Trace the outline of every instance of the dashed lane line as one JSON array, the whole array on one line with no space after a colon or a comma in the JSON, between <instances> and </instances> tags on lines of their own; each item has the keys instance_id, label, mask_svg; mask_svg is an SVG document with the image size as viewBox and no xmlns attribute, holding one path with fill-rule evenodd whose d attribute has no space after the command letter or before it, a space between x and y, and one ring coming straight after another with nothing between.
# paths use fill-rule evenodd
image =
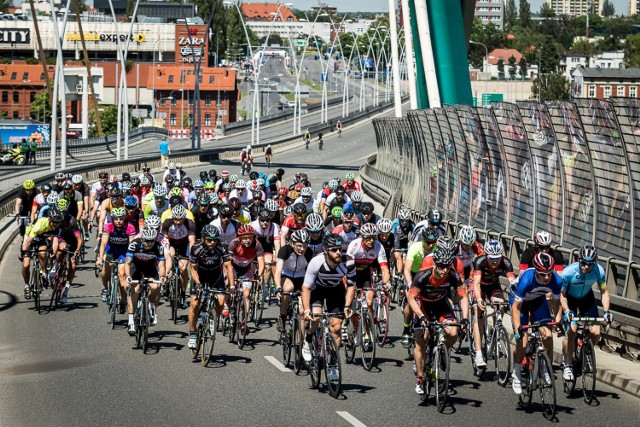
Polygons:
<instances>
[{"instance_id":1,"label":"dashed lane line","mask_svg":"<svg viewBox=\"0 0 640 427\"><path fill-rule=\"evenodd\" d=\"M279 370L282 372L292 372L289 368L285 367L281 362L274 357L272 356L264 356L266 360L270 362L273 365Z\"/></svg>"},{"instance_id":2,"label":"dashed lane line","mask_svg":"<svg viewBox=\"0 0 640 427\"><path fill-rule=\"evenodd\" d=\"M348 412L344 411L336 411L336 412L339 416L343 418L353 426L356 427L366 427L366 425L350 414Z\"/></svg>"}]
</instances>

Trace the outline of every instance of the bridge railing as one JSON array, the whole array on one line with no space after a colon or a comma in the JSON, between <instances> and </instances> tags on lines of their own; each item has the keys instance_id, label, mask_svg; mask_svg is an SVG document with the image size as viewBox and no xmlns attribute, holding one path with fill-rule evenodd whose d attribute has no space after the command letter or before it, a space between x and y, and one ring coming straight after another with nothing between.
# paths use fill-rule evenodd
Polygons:
<instances>
[{"instance_id":1,"label":"bridge railing","mask_svg":"<svg viewBox=\"0 0 640 427\"><path fill-rule=\"evenodd\" d=\"M547 103L528 102L510 103L493 103L490 108L477 108L461 105L432 110L410 111L405 118L374 120L378 149L375 159L370 158L361 170L365 189L387 206L386 213L390 217L401 205L412 210L417 220L423 218L429 209L436 208L444 213L451 235L463 224L474 225L483 239L490 236L502 241L515 266L537 230L547 230L553 235L558 249L565 254L565 262L574 262L579 246L590 242L598 248L601 262L605 268L612 309L618 322L607 337L631 353L640 349L640 301L638 297L640 278L640 103L637 99L614 98L609 100L586 99Z\"/></svg>"}]
</instances>

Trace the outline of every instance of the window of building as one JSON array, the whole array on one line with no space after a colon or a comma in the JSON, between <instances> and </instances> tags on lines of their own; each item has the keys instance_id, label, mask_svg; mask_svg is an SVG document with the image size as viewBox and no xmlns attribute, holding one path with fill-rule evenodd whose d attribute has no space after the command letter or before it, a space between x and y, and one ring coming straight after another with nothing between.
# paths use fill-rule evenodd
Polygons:
<instances>
[{"instance_id":1,"label":"window of building","mask_svg":"<svg viewBox=\"0 0 640 427\"><path fill-rule=\"evenodd\" d=\"M7 91L3 91L2 94L2 101L3 103L7 103L8 101L8 93Z\"/></svg>"},{"instance_id":2,"label":"window of building","mask_svg":"<svg viewBox=\"0 0 640 427\"><path fill-rule=\"evenodd\" d=\"M29 80L28 77L29 77L29 73L28 72L24 72L23 75L23 81L25 81L25 82Z\"/></svg>"},{"instance_id":3,"label":"window of building","mask_svg":"<svg viewBox=\"0 0 640 427\"><path fill-rule=\"evenodd\" d=\"M193 115L191 112L188 116L188 125L191 126L193 122Z\"/></svg>"},{"instance_id":4,"label":"window of building","mask_svg":"<svg viewBox=\"0 0 640 427\"><path fill-rule=\"evenodd\" d=\"M18 119L19 117L19 112L17 111L13 111L12 118L14 119Z\"/></svg>"},{"instance_id":5,"label":"window of building","mask_svg":"<svg viewBox=\"0 0 640 427\"><path fill-rule=\"evenodd\" d=\"M595 85L590 85L588 88L588 97L590 98L594 98L595 96L595 92L596 88Z\"/></svg>"},{"instance_id":6,"label":"window of building","mask_svg":"<svg viewBox=\"0 0 640 427\"><path fill-rule=\"evenodd\" d=\"M166 102L166 98L162 97L161 99L160 97L160 102L159 102L161 106L164 106Z\"/></svg>"},{"instance_id":7,"label":"window of building","mask_svg":"<svg viewBox=\"0 0 640 427\"><path fill-rule=\"evenodd\" d=\"M623 85L618 85L616 91L616 95L619 97L624 97L625 95L625 86Z\"/></svg>"},{"instance_id":8,"label":"window of building","mask_svg":"<svg viewBox=\"0 0 640 427\"><path fill-rule=\"evenodd\" d=\"M31 93L30 91L30 102L33 103L35 99L36 94L37 93L32 91Z\"/></svg>"},{"instance_id":9,"label":"window of building","mask_svg":"<svg viewBox=\"0 0 640 427\"><path fill-rule=\"evenodd\" d=\"M603 89L603 97L606 99L611 97L611 93L612 89L611 86L604 86Z\"/></svg>"},{"instance_id":10,"label":"window of building","mask_svg":"<svg viewBox=\"0 0 640 427\"><path fill-rule=\"evenodd\" d=\"M19 102L19 92L15 91L13 93L13 100L14 104L15 102Z\"/></svg>"},{"instance_id":11,"label":"window of building","mask_svg":"<svg viewBox=\"0 0 640 427\"><path fill-rule=\"evenodd\" d=\"M176 114L174 113L173 112L170 116L170 124L171 126L175 126L176 124Z\"/></svg>"},{"instance_id":12,"label":"window of building","mask_svg":"<svg viewBox=\"0 0 640 427\"><path fill-rule=\"evenodd\" d=\"M174 81L174 77L173 75L169 75L168 78L168 83L173 83Z\"/></svg>"},{"instance_id":13,"label":"window of building","mask_svg":"<svg viewBox=\"0 0 640 427\"><path fill-rule=\"evenodd\" d=\"M211 115L209 114L205 114L205 126L210 126L211 124Z\"/></svg>"},{"instance_id":14,"label":"window of building","mask_svg":"<svg viewBox=\"0 0 640 427\"><path fill-rule=\"evenodd\" d=\"M40 78L41 81L44 81L45 79L45 74L43 73L41 73Z\"/></svg>"},{"instance_id":15,"label":"window of building","mask_svg":"<svg viewBox=\"0 0 640 427\"><path fill-rule=\"evenodd\" d=\"M11 76L11 80L16 80L17 76L17 72L13 71L15 72L12 72Z\"/></svg>"},{"instance_id":16,"label":"window of building","mask_svg":"<svg viewBox=\"0 0 640 427\"><path fill-rule=\"evenodd\" d=\"M192 106L193 104L193 96L189 96L189 93L187 93L188 103L188 105Z\"/></svg>"},{"instance_id":17,"label":"window of building","mask_svg":"<svg viewBox=\"0 0 640 427\"><path fill-rule=\"evenodd\" d=\"M215 76L211 75L209 77L209 84L213 84L214 82Z\"/></svg>"},{"instance_id":18,"label":"window of building","mask_svg":"<svg viewBox=\"0 0 640 427\"><path fill-rule=\"evenodd\" d=\"M637 96L637 86L630 86L629 89L629 97L636 98Z\"/></svg>"},{"instance_id":19,"label":"window of building","mask_svg":"<svg viewBox=\"0 0 640 427\"><path fill-rule=\"evenodd\" d=\"M198 79L198 83L201 84L203 81L202 76L200 75L196 78Z\"/></svg>"},{"instance_id":20,"label":"window of building","mask_svg":"<svg viewBox=\"0 0 640 427\"><path fill-rule=\"evenodd\" d=\"M205 106L211 106L211 96L209 95L208 94L205 98Z\"/></svg>"},{"instance_id":21,"label":"window of building","mask_svg":"<svg viewBox=\"0 0 640 427\"><path fill-rule=\"evenodd\" d=\"M171 100L171 105L174 106L177 104L177 100L175 96L173 96Z\"/></svg>"}]
</instances>

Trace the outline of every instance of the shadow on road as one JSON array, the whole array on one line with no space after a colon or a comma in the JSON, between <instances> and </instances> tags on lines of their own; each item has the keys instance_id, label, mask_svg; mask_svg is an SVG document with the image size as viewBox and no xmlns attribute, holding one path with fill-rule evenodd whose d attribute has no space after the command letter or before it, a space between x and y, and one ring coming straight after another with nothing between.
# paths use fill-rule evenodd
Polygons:
<instances>
[{"instance_id":1,"label":"shadow on road","mask_svg":"<svg viewBox=\"0 0 640 427\"><path fill-rule=\"evenodd\" d=\"M11 308L17 304L17 299L15 295L11 293L4 291L0 291L0 294L4 295L7 297L8 301L4 303L0 304L0 312L7 310Z\"/></svg>"}]
</instances>

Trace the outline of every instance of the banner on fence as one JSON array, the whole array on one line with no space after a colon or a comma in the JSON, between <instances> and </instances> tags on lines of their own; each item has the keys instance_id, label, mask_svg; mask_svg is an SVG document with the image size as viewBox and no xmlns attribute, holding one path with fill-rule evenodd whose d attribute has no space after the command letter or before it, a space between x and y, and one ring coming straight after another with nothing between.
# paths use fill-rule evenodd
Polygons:
<instances>
[{"instance_id":1,"label":"banner on fence","mask_svg":"<svg viewBox=\"0 0 640 427\"><path fill-rule=\"evenodd\" d=\"M0 143L3 145L20 144L23 138L29 141L33 138L38 141L40 146L47 145L49 144L49 125L39 124L0 124Z\"/></svg>"}]
</instances>

